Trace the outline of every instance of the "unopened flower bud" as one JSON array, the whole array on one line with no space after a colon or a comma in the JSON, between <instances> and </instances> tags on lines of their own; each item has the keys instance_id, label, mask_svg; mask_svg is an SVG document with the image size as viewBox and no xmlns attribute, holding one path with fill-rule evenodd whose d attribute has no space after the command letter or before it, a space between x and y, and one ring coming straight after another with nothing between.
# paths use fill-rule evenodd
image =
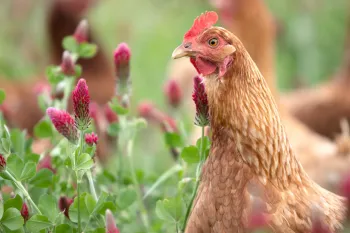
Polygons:
<instances>
[{"instance_id":1,"label":"unopened flower bud","mask_svg":"<svg viewBox=\"0 0 350 233\"><path fill-rule=\"evenodd\" d=\"M152 122L156 123L160 125L163 132L176 132L177 128L175 120L173 119L169 116L159 110L150 102L145 101L145 102L140 103L138 109L139 115L149 121Z\"/></svg>"},{"instance_id":2,"label":"unopened flower bud","mask_svg":"<svg viewBox=\"0 0 350 233\"><path fill-rule=\"evenodd\" d=\"M114 62L116 71L117 87L117 94L122 96L123 95L129 93L130 85L130 77L129 79L130 73L130 62L131 52L127 44L125 43L120 43L114 52Z\"/></svg>"},{"instance_id":3,"label":"unopened flower bud","mask_svg":"<svg viewBox=\"0 0 350 233\"><path fill-rule=\"evenodd\" d=\"M116 225L113 214L112 213L108 208L106 211L106 233L120 233L120 232Z\"/></svg>"},{"instance_id":4,"label":"unopened flower bud","mask_svg":"<svg viewBox=\"0 0 350 233\"><path fill-rule=\"evenodd\" d=\"M165 95L167 99L169 104L173 107L176 108L180 105L182 98L182 91L178 83L174 80L169 80L166 84L164 88Z\"/></svg>"},{"instance_id":5,"label":"unopened flower bud","mask_svg":"<svg viewBox=\"0 0 350 233\"><path fill-rule=\"evenodd\" d=\"M40 95L44 93L50 93L51 89L50 85L46 83L40 82L36 84L35 85L33 89L35 95Z\"/></svg>"},{"instance_id":6,"label":"unopened flower bud","mask_svg":"<svg viewBox=\"0 0 350 233\"><path fill-rule=\"evenodd\" d=\"M118 122L118 115L112 110L108 104L106 105L105 105L104 109L104 113L107 120L110 124L116 122Z\"/></svg>"},{"instance_id":7,"label":"unopened flower bud","mask_svg":"<svg viewBox=\"0 0 350 233\"><path fill-rule=\"evenodd\" d=\"M24 203L23 202L22 207L20 212L24 220L25 223L29 218L29 212L28 207L26 203Z\"/></svg>"},{"instance_id":8,"label":"unopened flower bud","mask_svg":"<svg viewBox=\"0 0 350 233\"><path fill-rule=\"evenodd\" d=\"M62 61L60 66L61 70L62 73L66 75L71 76L75 75L75 64L71 55L68 51L64 51L62 57Z\"/></svg>"},{"instance_id":9,"label":"unopened flower bud","mask_svg":"<svg viewBox=\"0 0 350 233\"><path fill-rule=\"evenodd\" d=\"M194 79L194 90L192 96L192 98L196 106L196 111L195 124L199 126L208 126L209 124L209 108L208 104L207 95L205 91L205 88L201 78L197 75Z\"/></svg>"},{"instance_id":10,"label":"unopened flower bud","mask_svg":"<svg viewBox=\"0 0 350 233\"><path fill-rule=\"evenodd\" d=\"M61 196L58 202L58 206L61 212L64 212L64 214L69 220L69 208L72 203L73 203L73 199L63 196L62 198Z\"/></svg>"},{"instance_id":11,"label":"unopened flower bud","mask_svg":"<svg viewBox=\"0 0 350 233\"><path fill-rule=\"evenodd\" d=\"M53 169L51 160L51 156L50 155L46 155L43 159L40 160L37 166L37 171L38 171L45 168L50 170L54 173L56 173L56 171L57 170Z\"/></svg>"},{"instance_id":12,"label":"unopened flower bud","mask_svg":"<svg viewBox=\"0 0 350 233\"><path fill-rule=\"evenodd\" d=\"M48 108L46 112L58 132L65 137L71 142L75 144L77 142L78 138L78 132L76 127L75 126L75 122L73 118L72 118L70 114L64 111L60 110L51 107L49 108Z\"/></svg>"},{"instance_id":13,"label":"unopened flower bud","mask_svg":"<svg viewBox=\"0 0 350 233\"><path fill-rule=\"evenodd\" d=\"M75 123L78 129L81 130L86 130L89 126L91 121L90 116L89 108L90 102L90 98L87 85L85 79L80 79L77 84L73 92L73 106L75 118Z\"/></svg>"},{"instance_id":14,"label":"unopened flower bud","mask_svg":"<svg viewBox=\"0 0 350 233\"><path fill-rule=\"evenodd\" d=\"M81 21L80 22L75 31L73 36L78 43L80 44L88 41L88 23L86 19L85 19Z\"/></svg>"},{"instance_id":15,"label":"unopened flower bud","mask_svg":"<svg viewBox=\"0 0 350 233\"><path fill-rule=\"evenodd\" d=\"M5 157L1 154L0 155L0 172L4 171L6 168L6 161Z\"/></svg>"},{"instance_id":16,"label":"unopened flower bud","mask_svg":"<svg viewBox=\"0 0 350 233\"><path fill-rule=\"evenodd\" d=\"M94 144L96 145L98 140L98 136L93 132L90 134L85 134L85 142L90 146L92 146Z\"/></svg>"}]
</instances>

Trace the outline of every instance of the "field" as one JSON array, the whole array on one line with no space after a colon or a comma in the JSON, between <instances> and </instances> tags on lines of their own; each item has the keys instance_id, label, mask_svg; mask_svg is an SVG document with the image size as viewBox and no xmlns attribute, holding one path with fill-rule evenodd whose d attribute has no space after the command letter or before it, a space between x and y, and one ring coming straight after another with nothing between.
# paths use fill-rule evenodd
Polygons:
<instances>
[{"instance_id":1,"label":"field","mask_svg":"<svg viewBox=\"0 0 350 233\"><path fill-rule=\"evenodd\" d=\"M5 154L10 172L16 181L21 181L31 197L34 205L19 186L12 185L14 180L3 174L0 180L0 186L12 186L17 198L10 199L10 193L2 193L3 199L0 208L0 232L78 232L78 227L86 232L105 232L106 210L110 209L113 213L116 224L121 232L181 232L185 214L195 184L198 161L191 161L190 155L204 157L208 146L207 138L197 141L197 147L191 151L188 138L193 128L198 127L193 124L195 116L189 115L185 105L175 111L170 107L164 94L163 87L168 78L169 63L173 51L182 41L184 33L188 30L197 15L213 8L206 0L132 0L128 1L106 0L99 2L87 12L86 18L92 31L102 44L104 50L108 52L112 64L114 50L121 42L126 42L131 50L130 75L132 82L132 92L128 114L115 98L111 108L119 114L120 126L110 127L109 132L119 144L109 162L95 167L91 179L89 177L92 160L88 156L79 169L60 154L93 154L95 146L70 145L54 128L47 116L36 134L43 138L52 137L52 141L62 151L52 152L52 163L57 173L39 177L39 171L21 174L21 169L25 170L25 164L31 162L35 165L44 155L32 155L29 145L29 140L23 138L19 131L13 129L8 135L5 127L0 126L0 136L11 145L6 149L3 141L1 154ZM277 19L281 29L277 41L276 65L279 88L281 92L290 91L300 86L311 87L329 78L338 69L343 57L347 20L350 11L347 0L302 0L292 1L268 0L266 2ZM27 1L1 0L0 7L0 75L2 80L21 82L30 80L37 75L42 75L50 64L50 56L45 28L47 0ZM157 125L150 123L146 125L138 116L138 104L146 99L176 120L180 133L165 133ZM76 198L69 213L70 220L61 213L57 204L61 195L72 199L77 193L76 179L85 174L80 185L80 198ZM24 199L28 206L31 219L22 227L24 219L17 213L21 210ZM180 151L184 146L188 150L182 153L186 159L174 161L170 149L176 147ZM90 186L94 179L97 196L96 201ZM58 101L54 107L65 106L64 101ZM86 130L80 130L80 134L91 131L95 126ZM36 204L42 213L37 215ZM16 163L22 163L22 167L16 167ZM9 222L3 216L14 219ZM78 224L80 217L83 229ZM53 207L53 213L46 210ZM64 85L73 85L67 81ZM33 158L26 158L29 153ZM73 53L80 54L72 49ZM57 84L51 83L51 87Z\"/></svg>"}]
</instances>

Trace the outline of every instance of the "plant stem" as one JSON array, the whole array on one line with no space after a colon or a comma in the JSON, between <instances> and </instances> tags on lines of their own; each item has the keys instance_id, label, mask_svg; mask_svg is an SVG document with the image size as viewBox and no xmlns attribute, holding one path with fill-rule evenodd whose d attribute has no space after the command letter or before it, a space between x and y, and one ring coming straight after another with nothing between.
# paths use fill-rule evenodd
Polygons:
<instances>
[{"instance_id":1,"label":"plant stem","mask_svg":"<svg viewBox=\"0 0 350 233\"><path fill-rule=\"evenodd\" d=\"M77 207L78 213L78 233L81 233L81 221L80 204L80 188L81 178L79 172L80 171L75 170L75 172L77 180L77 201L78 209ZM79 153L75 158L75 164L77 164L77 157L81 155L82 154L84 150L83 151L84 141L84 131L82 130L80 131L79 140Z\"/></svg>"},{"instance_id":2,"label":"plant stem","mask_svg":"<svg viewBox=\"0 0 350 233\"><path fill-rule=\"evenodd\" d=\"M90 191L92 194L95 200L97 201L98 199L95 188L94 183L92 176L92 174L91 170L88 170L86 174L87 174L88 179L89 183Z\"/></svg>"},{"instance_id":3,"label":"plant stem","mask_svg":"<svg viewBox=\"0 0 350 233\"><path fill-rule=\"evenodd\" d=\"M196 180L195 187L192 193L191 197L190 202L187 208L183 225L182 230L184 233L188 220L192 207L193 203L197 193L200 181L200 177L203 164L205 161L205 156L203 151L204 137L204 126L202 126L201 139L199 155L200 153L200 161L197 167L196 174Z\"/></svg>"},{"instance_id":4,"label":"plant stem","mask_svg":"<svg viewBox=\"0 0 350 233\"><path fill-rule=\"evenodd\" d=\"M18 181L13 177L11 173L6 170L4 172L11 180L15 185L22 193L24 196L36 211L37 213L41 215L42 214L38 207L37 206L31 198L29 194L25 188L20 181Z\"/></svg>"},{"instance_id":5,"label":"plant stem","mask_svg":"<svg viewBox=\"0 0 350 233\"><path fill-rule=\"evenodd\" d=\"M83 232L81 230L81 223L80 208L80 180L79 176L78 171L76 171L77 183L77 201L78 209L77 207L78 213L78 233L79 233Z\"/></svg>"},{"instance_id":6,"label":"plant stem","mask_svg":"<svg viewBox=\"0 0 350 233\"><path fill-rule=\"evenodd\" d=\"M137 179L137 178L133 162L132 153L133 145L133 141L134 140L130 139L127 144L127 146L126 150L130 168L131 172L132 180L134 184L136 193L137 195L137 201L138 201L141 214L141 218L145 227L147 232L149 232L149 228L148 215L147 210L143 202L142 196L139 183Z\"/></svg>"}]
</instances>

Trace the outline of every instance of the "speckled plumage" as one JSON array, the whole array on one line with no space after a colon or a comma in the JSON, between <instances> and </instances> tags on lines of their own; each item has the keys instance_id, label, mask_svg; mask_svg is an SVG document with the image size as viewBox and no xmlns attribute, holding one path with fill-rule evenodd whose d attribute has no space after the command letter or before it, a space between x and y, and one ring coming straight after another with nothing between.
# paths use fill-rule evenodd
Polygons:
<instances>
[{"instance_id":1,"label":"speckled plumage","mask_svg":"<svg viewBox=\"0 0 350 233\"><path fill-rule=\"evenodd\" d=\"M311 210L314 205L318 206L324 214L323 221L328 224L332 232L339 230L345 214L345 199L322 188L310 179L297 159L290 145L284 128L281 122L275 101L262 75L238 38L223 28L211 27L202 33L218 34L237 49L233 54L233 61L224 77L218 78L216 73L205 77L204 80L209 102L210 123L212 131L212 146L209 158L203 168L200 187L186 228L186 233L216 233L247 232L247 219L250 214L251 204L249 197L251 193L248 189L248 184L252 182L263 190L263 199L266 203L266 212L270 220L268 224L273 232L296 233L309 232L311 228Z\"/></svg>"}]
</instances>

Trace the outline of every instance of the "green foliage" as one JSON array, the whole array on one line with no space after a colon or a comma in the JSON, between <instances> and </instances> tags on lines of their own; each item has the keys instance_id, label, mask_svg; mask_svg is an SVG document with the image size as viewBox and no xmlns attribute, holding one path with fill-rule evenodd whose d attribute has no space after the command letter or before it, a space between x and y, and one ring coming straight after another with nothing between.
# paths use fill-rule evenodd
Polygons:
<instances>
[{"instance_id":1,"label":"green foliage","mask_svg":"<svg viewBox=\"0 0 350 233\"><path fill-rule=\"evenodd\" d=\"M2 104L6 97L5 91L2 89L0 89L0 106Z\"/></svg>"},{"instance_id":2,"label":"green foliage","mask_svg":"<svg viewBox=\"0 0 350 233\"><path fill-rule=\"evenodd\" d=\"M39 138L48 138L53 136L52 126L50 122L46 120L42 120L42 121L35 125L34 130L34 135Z\"/></svg>"},{"instance_id":3,"label":"green foliage","mask_svg":"<svg viewBox=\"0 0 350 233\"><path fill-rule=\"evenodd\" d=\"M19 229L23 226L24 222L24 221L19 210L15 208L8 208L4 213L1 219L1 225L2 225L8 228L9 230L14 231Z\"/></svg>"}]
</instances>

